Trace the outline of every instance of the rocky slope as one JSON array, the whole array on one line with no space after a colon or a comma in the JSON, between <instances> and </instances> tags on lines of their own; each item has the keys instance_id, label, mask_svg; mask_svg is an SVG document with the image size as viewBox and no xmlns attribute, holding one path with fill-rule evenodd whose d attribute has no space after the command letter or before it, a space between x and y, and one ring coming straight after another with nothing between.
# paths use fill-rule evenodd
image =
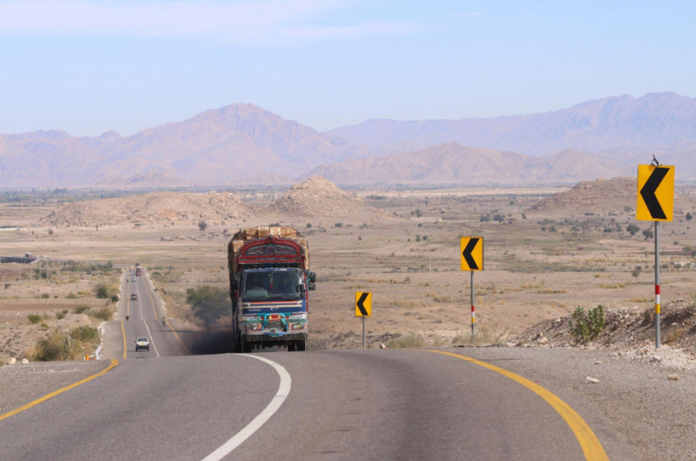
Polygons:
<instances>
[{"instance_id":1,"label":"rocky slope","mask_svg":"<svg viewBox=\"0 0 696 461\"><path fill-rule=\"evenodd\" d=\"M595 152L624 148L655 146L685 142L693 148L696 144L696 100L673 93L651 93L637 99L627 95L588 101L569 108L545 113L480 119L406 121L384 120L371 120L358 125L333 129L329 133L349 141L366 145L372 148L381 148L407 142L417 145L433 145L452 142L474 147L513 151L537 155L547 154L567 148Z\"/></svg>"},{"instance_id":2,"label":"rocky slope","mask_svg":"<svg viewBox=\"0 0 696 461\"><path fill-rule=\"evenodd\" d=\"M215 110L210 110L184 121L147 129L132 136L122 138L118 133L108 132L99 137L76 138L58 131L28 133L15 135L0 135L0 181L4 187L63 186L93 185L152 172L165 172L186 181L197 184L218 184L245 181L249 178L262 178L266 175L286 175L296 177L321 164L366 155L369 150L289 120L250 104L235 104Z\"/></svg>"},{"instance_id":3,"label":"rocky slope","mask_svg":"<svg viewBox=\"0 0 696 461\"><path fill-rule=\"evenodd\" d=\"M554 183L616 176L621 170L615 163L603 160L592 155L568 149L560 153L544 158L537 158L513 152L471 148L455 143L448 143L416 151L373 158L350 159L330 165L322 165L307 175L320 176L338 183L446 183L466 185L473 184L482 185L487 184Z\"/></svg>"},{"instance_id":4,"label":"rocky slope","mask_svg":"<svg viewBox=\"0 0 696 461\"><path fill-rule=\"evenodd\" d=\"M282 197L271 204L262 212L266 214L273 214L297 217L314 217L368 219L390 219L387 214L366 204L363 200L338 188L335 184L320 177L311 177L303 182L295 185Z\"/></svg>"},{"instance_id":5,"label":"rocky slope","mask_svg":"<svg viewBox=\"0 0 696 461\"><path fill-rule=\"evenodd\" d=\"M580 182L570 190L552 195L541 200L526 211L530 213L574 212L581 213L623 212L625 206L635 210L636 202L636 178L614 178L609 180L601 179L593 181Z\"/></svg>"}]
</instances>

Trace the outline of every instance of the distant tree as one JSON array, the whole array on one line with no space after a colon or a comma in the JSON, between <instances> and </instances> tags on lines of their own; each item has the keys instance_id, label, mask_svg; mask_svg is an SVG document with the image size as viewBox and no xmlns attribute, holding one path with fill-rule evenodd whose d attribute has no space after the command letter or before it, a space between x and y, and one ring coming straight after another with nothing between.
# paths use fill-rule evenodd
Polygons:
<instances>
[{"instance_id":1,"label":"distant tree","mask_svg":"<svg viewBox=\"0 0 696 461\"><path fill-rule=\"evenodd\" d=\"M52 236L54 232L51 228L49 228L48 233L51 237Z\"/></svg>"},{"instance_id":2,"label":"distant tree","mask_svg":"<svg viewBox=\"0 0 696 461\"><path fill-rule=\"evenodd\" d=\"M207 331L210 332L210 326L214 324L224 315L230 312L229 294L222 289L208 285L204 285L194 288L187 289L187 301L192 307L194 315L205 323Z\"/></svg>"},{"instance_id":3,"label":"distant tree","mask_svg":"<svg viewBox=\"0 0 696 461\"><path fill-rule=\"evenodd\" d=\"M644 235L646 241L653 238L654 236L653 232L651 228L646 228L648 229L643 230L642 234Z\"/></svg>"},{"instance_id":4,"label":"distant tree","mask_svg":"<svg viewBox=\"0 0 696 461\"><path fill-rule=\"evenodd\" d=\"M631 273L632 276L636 279L636 283L638 283L638 278L641 273L641 269L639 268L635 268Z\"/></svg>"},{"instance_id":5,"label":"distant tree","mask_svg":"<svg viewBox=\"0 0 696 461\"><path fill-rule=\"evenodd\" d=\"M198 226L201 232L205 232L208 226L206 222L202 220L198 223Z\"/></svg>"},{"instance_id":6,"label":"distant tree","mask_svg":"<svg viewBox=\"0 0 696 461\"><path fill-rule=\"evenodd\" d=\"M411 213L414 215L419 218L422 217L423 214L421 210L420 209L416 209Z\"/></svg>"},{"instance_id":7,"label":"distant tree","mask_svg":"<svg viewBox=\"0 0 696 461\"><path fill-rule=\"evenodd\" d=\"M630 233L631 236L633 236L641 229L635 224L629 224L626 229L626 231Z\"/></svg>"},{"instance_id":8,"label":"distant tree","mask_svg":"<svg viewBox=\"0 0 696 461\"><path fill-rule=\"evenodd\" d=\"M689 221L693 218L693 214L692 216L691 212L687 212L685 218L686 216L686 220Z\"/></svg>"}]
</instances>

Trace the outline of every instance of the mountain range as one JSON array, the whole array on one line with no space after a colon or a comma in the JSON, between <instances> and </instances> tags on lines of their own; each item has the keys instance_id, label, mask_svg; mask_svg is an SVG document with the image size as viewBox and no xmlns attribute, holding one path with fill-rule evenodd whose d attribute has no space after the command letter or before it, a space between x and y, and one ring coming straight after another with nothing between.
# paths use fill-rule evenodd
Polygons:
<instances>
[{"instance_id":1,"label":"mountain range","mask_svg":"<svg viewBox=\"0 0 696 461\"><path fill-rule=\"evenodd\" d=\"M249 104L236 104L205 112L187 120L147 129L128 137L110 131L98 137L74 137L62 131L40 131L18 134L0 134L0 188L87 186L124 187L258 183L290 183L293 178L319 175L339 183L408 182L493 184L497 183L564 182L632 174L636 163L648 163L655 152L663 163L678 165L677 179L696 178L696 100L673 93L654 93L638 98L623 96L588 101L569 108L547 113L479 119L409 121L375 120L322 132Z\"/></svg>"}]
</instances>

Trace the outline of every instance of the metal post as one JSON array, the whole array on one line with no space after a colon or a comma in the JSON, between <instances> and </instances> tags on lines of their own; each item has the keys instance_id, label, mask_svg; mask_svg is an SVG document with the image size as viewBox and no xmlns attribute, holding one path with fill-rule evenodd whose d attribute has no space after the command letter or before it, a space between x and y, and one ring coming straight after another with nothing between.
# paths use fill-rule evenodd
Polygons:
<instances>
[{"instance_id":1,"label":"metal post","mask_svg":"<svg viewBox=\"0 0 696 461\"><path fill-rule=\"evenodd\" d=\"M656 326L655 345L656 349L660 348L660 327L661 315L660 292L660 266L659 243L659 221L655 221L655 297L655 328Z\"/></svg>"},{"instance_id":2,"label":"metal post","mask_svg":"<svg viewBox=\"0 0 696 461\"><path fill-rule=\"evenodd\" d=\"M363 349L367 348L366 347L366 325L365 321L366 317L363 316L362 318L363 328Z\"/></svg>"},{"instance_id":3,"label":"metal post","mask_svg":"<svg viewBox=\"0 0 696 461\"><path fill-rule=\"evenodd\" d=\"M475 309L474 305L475 301L474 280L474 271L470 271L471 277L471 331L472 341L475 335Z\"/></svg>"}]
</instances>

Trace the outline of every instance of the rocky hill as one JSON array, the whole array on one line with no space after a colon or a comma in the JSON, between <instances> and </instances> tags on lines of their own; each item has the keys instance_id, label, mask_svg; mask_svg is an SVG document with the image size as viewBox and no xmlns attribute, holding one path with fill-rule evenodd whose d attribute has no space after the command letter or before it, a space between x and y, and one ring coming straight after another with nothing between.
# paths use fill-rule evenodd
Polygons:
<instances>
[{"instance_id":1,"label":"rocky hill","mask_svg":"<svg viewBox=\"0 0 696 461\"><path fill-rule=\"evenodd\" d=\"M374 149L405 143L426 146L454 142L473 147L512 151L536 155L542 155L559 151L567 148L595 152L624 148L652 147L684 142L693 149L696 144L696 100L673 93L651 93L637 99L629 95L587 101L569 108L550 112L518 116L508 116L484 119L478 118L454 120L426 120L420 121L370 120L358 125L337 128L328 132L351 142L366 145Z\"/></svg>"},{"instance_id":2,"label":"rocky hill","mask_svg":"<svg viewBox=\"0 0 696 461\"><path fill-rule=\"evenodd\" d=\"M211 225L244 218L250 216L251 212L236 195L228 193L190 193L157 192L118 198L79 202L66 204L51 212L39 221L38 226L65 227L87 227L121 225L125 224L136 225L189 225L204 221Z\"/></svg>"},{"instance_id":3,"label":"rocky hill","mask_svg":"<svg viewBox=\"0 0 696 461\"><path fill-rule=\"evenodd\" d=\"M636 202L636 178L619 177L607 180L603 179L592 181L580 182L568 191L557 193L538 202L526 211L530 213L576 212L581 213L623 212L625 206L635 210Z\"/></svg>"},{"instance_id":4,"label":"rocky hill","mask_svg":"<svg viewBox=\"0 0 696 461\"><path fill-rule=\"evenodd\" d=\"M262 213L298 217L354 218L358 220L365 219L391 219L384 211L376 209L368 205L361 199L340 189L333 183L321 177L311 177L303 182L295 185L279 199L268 206Z\"/></svg>"},{"instance_id":5,"label":"rocky hill","mask_svg":"<svg viewBox=\"0 0 696 461\"><path fill-rule=\"evenodd\" d=\"M95 138L77 138L60 131L43 131L13 135L0 135L0 181L4 187L65 186L92 185L133 177L152 171L163 172L193 184L217 184L245 182L250 177L256 182L268 175L285 175L296 177L321 164L366 155L370 149L350 143L279 116L250 104L235 104L215 110L210 110L184 121L147 129L132 136L123 137L111 131Z\"/></svg>"},{"instance_id":6,"label":"rocky hill","mask_svg":"<svg viewBox=\"0 0 696 461\"><path fill-rule=\"evenodd\" d=\"M560 153L544 158L538 158L518 153L465 147L457 143L447 143L418 151L384 156L377 158L373 157L347 160L330 165L322 165L311 172L308 176L320 176L338 183L408 183L495 184L546 183L566 182L616 176L622 171L615 163L587 154L568 149Z\"/></svg>"}]
</instances>

